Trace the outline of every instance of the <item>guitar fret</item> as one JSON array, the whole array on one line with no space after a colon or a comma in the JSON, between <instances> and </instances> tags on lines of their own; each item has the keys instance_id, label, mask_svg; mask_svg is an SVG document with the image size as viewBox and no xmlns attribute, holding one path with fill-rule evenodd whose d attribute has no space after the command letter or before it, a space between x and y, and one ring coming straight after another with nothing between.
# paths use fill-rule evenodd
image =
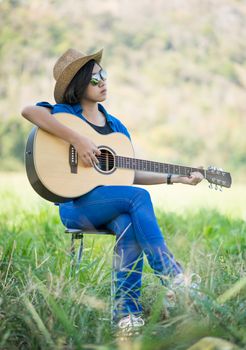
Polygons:
<instances>
[{"instance_id":1,"label":"guitar fret","mask_svg":"<svg viewBox=\"0 0 246 350\"><path fill-rule=\"evenodd\" d=\"M129 158L126 158L127 166L128 169L129 167Z\"/></svg>"},{"instance_id":2,"label":"guitar fret","mask_svg":"<svg viewBox=\"0 0 246 350\"><path fill-rule=\"evenodd\" d=\"M146 170L146 161L144 159L142 162L142 166L143 168L141 169Z\"/></svg>"},{"instance_id":3,"label":"guitar fret","mask_svg":"<svg viewBox=\"0 0 246 350\"><path fill-rule=\"evenodd\" d=\"M147 167L150 172L151 170L151 162L149 160L147 163Z\"/></svg>"},{"instance_id":4,"label":"guitar fret","mask_svg":"<svg viewBox=\"0 0 246 350\"><path fill-rule=\"evenodd\" d=\"M186 175L186 167L180 166L180 175L182 176Z\"/></svg>"}]
</instances>

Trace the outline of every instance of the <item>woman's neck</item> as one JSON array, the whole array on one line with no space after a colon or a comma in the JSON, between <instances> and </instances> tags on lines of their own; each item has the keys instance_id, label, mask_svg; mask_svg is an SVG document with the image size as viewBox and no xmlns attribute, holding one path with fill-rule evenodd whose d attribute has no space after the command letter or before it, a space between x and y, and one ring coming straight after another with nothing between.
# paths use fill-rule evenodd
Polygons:
<instances>
[{"instance_id":1,"label":"woman's neck","mask_svg":"<svg viewBox=\"0 0 246 350\"><path fill-rule=\"evenodd\" d=\"M81 104L83 112L83 116L90 122L96 125L103 126L104 126L105 122L105 117L98 109L98 103L96 102L84 101L83 100Z\"/></svg>"},{"instance_id":2,"label":"woman's neck","mask_svg":"<svg viewBox=\"0 0 246 350\"><path fill-rule=\"evenodd\" d=\"M96 102L92 102L84 100L83 100L81 104L84 116L87 117L89 117L91 119L96 119L98 115L98 103Z\"/></svg>"}]
</instances>

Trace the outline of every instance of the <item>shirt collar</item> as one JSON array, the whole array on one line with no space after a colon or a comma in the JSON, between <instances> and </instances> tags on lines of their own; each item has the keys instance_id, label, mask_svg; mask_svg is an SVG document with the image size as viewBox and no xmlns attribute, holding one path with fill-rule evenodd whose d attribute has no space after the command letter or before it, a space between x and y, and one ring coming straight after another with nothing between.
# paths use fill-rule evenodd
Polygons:
<instances>
[{"instance_id":1,"label":"shirt collar","mask_svg":"<svg viewBox=\"0 0 246 350\"><path fill-rule=\"evenodd\" d=\"M75 104L73 105L73 109L76 114L82 114L82 109L80 103Z\"/></svg>"},{"instance_id":2,"label":"shirt collar","mask_svg":"<svg viewBox=\"0 0 246 350\"><path fill-rule=\"evenodd\" d=\"M105 108L99 103L98 106L98 110L102 112L105 116L108 123L112 123L113 122L112 118L107 112ZM83 109L80 104L81 103L78 103L73 105L74 112L77 114L81 114L82 116L83 110Z\"/></svg>"}]
</instances>

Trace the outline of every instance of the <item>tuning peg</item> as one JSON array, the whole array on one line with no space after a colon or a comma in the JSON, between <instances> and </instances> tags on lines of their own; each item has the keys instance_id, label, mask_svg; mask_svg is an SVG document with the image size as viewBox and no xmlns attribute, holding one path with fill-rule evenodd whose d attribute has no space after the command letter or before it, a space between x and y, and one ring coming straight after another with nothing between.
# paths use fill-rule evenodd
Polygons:
<instances>
[{"instance_id":1,"label":"tuning peg","mask_svg":"<svg viewBox=\"0 0 246 350\"><path fill-rule=\"evenodd\" d=\"M215 190L218 190L218 186L219 185L215 184Z\"/></svg>"},{"instance_id":2,"label":"tuning peg","mask_svg":"<svg viewBox=\"0 0 246 350\"><path fill-rule=\"evenodd\" d=\"M209 171L213 172L217 169L213 166L209 166L208 169Z\"/></svg>"},{"instance_id":3,"label":"tuning peg","mask_svg":"<svg viewBox=\"0 0 246 350\"><path fill-rule=\"evenodd\" d=\"M213 189L213 185L210 183L208 187L211 189Z\"/></svg>"},{"instance_id":4,"label":"tuning peg","mask_svg":"<svg viewBox=\"0 0 246 350\"><path fill-rule=\"evenodd\" d=\"M219 186L219 191L223 192L222 191L222 186Z\"/></svg>"}]
</instances>

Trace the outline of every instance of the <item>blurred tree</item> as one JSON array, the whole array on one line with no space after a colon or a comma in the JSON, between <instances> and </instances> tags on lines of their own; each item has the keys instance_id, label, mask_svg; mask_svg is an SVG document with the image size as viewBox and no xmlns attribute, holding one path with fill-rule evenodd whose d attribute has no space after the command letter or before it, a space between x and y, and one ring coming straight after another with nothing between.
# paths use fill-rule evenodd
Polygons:
<instances>
[{"instance_id":1,"label":"blurred tree","mask_svg":"<svg viewBox=\"0 0 246 350\"><path fill-rule=\"evenodd\" d=\"M236 171L242 178L245 167L244 145L246 122L245 114L246 86L246 2L240 1L222 0L214 3L209 0L172 2L159 0L152 2L145 0L127 1L101 0L73 0L73 4L59 0L2 0L0 4L0 115L5 127L12 116L18 117L23 106L41 100L53 101L53 88L52 67L58 56L70 47L75 47L87 53L105 47L103 64L110 73L108 81L112 95L106 105L113 114L120 117L133 132L135 143L140 142L148 155L153 154L183 160L188 159L189 163L209 165L217 160L223 160L223 164L218 165ZM24 141L27 135L12 124L5 132L17 146L9 145L9 140L5 138L0 140L1 157L20 159L19 149L23 148ZM238 128L237 137L222 138L227 132L235 133ZM227 149L233 150L233 157L228 157ZM220 141L226 142L227 147L221 147ZM5 160L0 165L8 164Z\"/></svg>"}]
</instances>

